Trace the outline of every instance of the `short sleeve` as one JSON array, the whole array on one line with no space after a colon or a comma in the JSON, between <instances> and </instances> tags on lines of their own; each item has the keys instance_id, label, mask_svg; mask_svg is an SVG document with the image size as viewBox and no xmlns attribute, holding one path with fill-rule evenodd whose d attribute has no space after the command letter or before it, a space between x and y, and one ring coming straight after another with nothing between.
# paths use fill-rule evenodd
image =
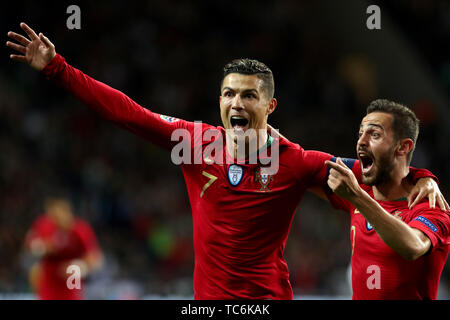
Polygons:
<instances>
[{"instance_id":1,"label":"short sleeve","mask_svg":"<svg viewBox=\"0 0 450 320\"><path fill-rule=\"evenodd\" d=\"M439 208L433 209L429 208L427 202L426 204L427 208L422 210L418 210L414 217L409 224L409 226L418 229L427 235L431 242L434 249L446 245L450 245L450 219L449 212L442 212Z\"/></svg>"}]
</instances>

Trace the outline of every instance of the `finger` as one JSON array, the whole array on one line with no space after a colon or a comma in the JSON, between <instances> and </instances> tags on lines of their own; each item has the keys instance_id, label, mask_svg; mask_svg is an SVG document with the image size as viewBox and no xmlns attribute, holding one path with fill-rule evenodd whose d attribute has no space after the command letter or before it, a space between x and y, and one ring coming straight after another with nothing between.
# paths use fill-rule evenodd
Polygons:
<instances>
[{"instance_id":1,"label":"finger","mask_svg":"<svg viewBox=\"0 0 450 320\"><path fill-rule=\"evenodd\" d=\"M440 195L439 195L437 200L438 200L439 207L440 207L442 211L446 211L450 210L450 207L445 198L441 193Z\"/></svg>"},{"instance_id":2,"label":"finger","mask_svg":"<svg viewBox=\"0 0 450 320\"><path fill-rule=\"evenodd\" d=\"M345 173L347 169L344 164L344 167L341 165L337 163L335 163L331 161L327 160L326 162L325 160L325 164L329 167L336 170L341 173L343 174Z\"/></svg>"},{"instance_id":3,"label":"finger","mask_svg":"<svg viewBox=\"0 0 450 320\"><path fill-rule=\"evenodd\" d=\"M411 191L411 193L407 196L408 204L409 209L411 206L411 204L415 198L418 194L418 192L416 191Z\"/></svg>"},{"instance_id":4,"label":"finger","mask_svg":"<svg viewBox=\"0 0 450 320\"><path fill-rule=\"evenodd\" d=\"M329 172L329 177L331 177L335 179L337 179L341 177L342 177L342 176L339 171L338 171L333 168L331 168Z\"/></svg>"},{"instance_id":5,"label":"finger","mask_svg":"<svg viewBox=\"0 0 450 320\"><path fill-rule=\"evenodd\" d=\"M7 41L6 44L9 48L13 49L23 54L26 54L26 48L23 46L13 43L9 41Z\"/></svg>"},{"instance_id":6,"label":"finger","mask_svg":"<svg viewBox=\"0 0 450 320\"><path fill-rule=\"evenodd\" d=\"M345 165L340 157L338 157L336 162L342 166L346 166Z\"/></svg>"},{"instance_id":7,"label":"finger","mask_svg":"<svg viewBox=\"0 0 450 320\"><path fill-rule=\"evenodd\" d=\"M10 58L15 61L27 63L26 57L21 55L18 55L12 54L11 53Z\"/></svg>"},{"instance_id":8,"label":"finger","mask_svg":"<svg viewBox=\"0 0 450 320\"><path fill-rule=\"evenodd\" d=\"M17 41L23 45L26 46L31 42L23 36L14 32L10 31L9 33L8 31L8 37L9 37Z\"/></svg>"},{"instance_id":9,"label":"finger","mask_svg":"<svg viewBox=\"0 0 450 320\"><path fill-rule=\"evenodd\" d=\"M436 195L434 194L429 195L431 194L428 195L429 201L429 207L433 209L435 208L436 202Z\"/></svg>"},{"instance_id":10,"label":"finger","mask_svg":"<svg viewBox=\"0 0 450 320\"><path fill-rule=\"evenodd\" d=\"M30 38L31 40L35 40L39 38L38 37L36 33L35 33L33 29L32 29L26 24L22 22L21 24L20 22L20 27L25 31Z\"/></svg>"},{"instance_id":11,"label":"finger","mask_svg":"<svg viewBox=\"0 0 450 320\"><path fill-rule=\"evenodd\" d=\"M443 195L439 195L437 198L437 202L439 207L440 207L441 211L445 211L447 210L446 205L444 201L445 201L442 196Z\"/></svg>"},{"instance_id":12,"label":"finger","mask_svg":"<svg viewBox=\"0 0 450 320\"><path fill-rule=\"evenodd\" d=\"M423 199L425 195L425 191L420 191L419 193L409 207L410 209L416 205L419 201Z\"/></svg>"},{"instance_id":13,"label":"finger","mask_svg":"<svg viewBox=\"0 0 450 320\"><path fill-rule=\"evenodd\" d=\"M46 37L41 33L39 35L39 39L43 42L44 42L46 46L54 49L54 46L52 42Z\"/></svg>"},{"instance_id":14,"label":"finger","mask_svg":"<svg viewBox=\"0 0 450 320\"><path fill-rule=\"evenodd\" d=\"M334 192L336 185L336 183L334 179L333 178L329 178L327 181L327 184L332 191Z\"/></svg>"}]
</instances>

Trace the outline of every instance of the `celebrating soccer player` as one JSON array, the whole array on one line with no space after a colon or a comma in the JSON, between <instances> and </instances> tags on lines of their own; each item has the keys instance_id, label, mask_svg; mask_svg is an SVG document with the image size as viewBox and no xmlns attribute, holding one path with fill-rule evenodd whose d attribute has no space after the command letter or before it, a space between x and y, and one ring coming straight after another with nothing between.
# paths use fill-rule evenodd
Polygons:
<instances>
[{"instance_id":1,"label":"celebrating soccer player","mask_svg":"<svg viewBox=\"0 0 450 320\"><path fill-rule=\"evenodd\" d=\"M172 159L182 167L192 209L194 249L195 253L194 290L196 299L292 299L293 294L289 279L288 268L283 256L286 241L294 214L305 191L310 187L326 185L327 167L324 162L333 156L322 152L308 151L273 132L268 132L267 118L278 106L274 95L274 84L272 72L266 65L255 60L245 59L235 60L225 66L221 85L220 110L224 128L191 122L155 113L139 105L121 92L93 79L67 63L61 55L56 53L54 45L42 33L38 35L22 22L21 27L30 39L13 32L7 34L18 43L8 42L8 46L20 53L11 55L12 60L24 62L43 73L48 79L58 84L107 119L165 149L172 150ZM427 170L411 170L414 182L423 177L416 186L420 191L419 198L429 194L429 199L441 201L442 195ZM352 168L356 176L362 176L358 161ZM185 143L180 147L175 138L182 138Z\"/></svg>"},{"instance_id":2,"label":"celebrating soccer player","mask_svg":"<svg viewBox=\"0 0 450 320\"><path fill-rule=\"evenodd\" d=\"M39 259L30 270L30 281L34 291L39 299L48 300L78 300L84 298L84 279L88 274L97 270L103 265L103 255L93 230L87 222L73 214L72 207L69 201L64 198L51 197L45 200L45 213L36 219L28 232L25 242L26 249Z\"/></svg>"},{"instance_id":3,"label":"celebrating soccer player","mask_svg":"<svg viewBox=\"0 0 450 320\"><path fill-rule=\"evenodd\" d=\"M413 186L407 177L408 169L419 132L419 121L411 110L404 106L387 100L380 99L371 103L367 109L367 115L362 119L356 151L362 170L362 184L360 185L352 172L339 159L337 163L326 161L330 169L328 185L335 193L329 194L330 199L335 207L351 212L351 256L353 299L436 299L440 277L449 253L450 241L450 222L449 211L445 212L428 207L428 203L421 202L410 210L406 198Z\"/></svg>"}]
</instances>

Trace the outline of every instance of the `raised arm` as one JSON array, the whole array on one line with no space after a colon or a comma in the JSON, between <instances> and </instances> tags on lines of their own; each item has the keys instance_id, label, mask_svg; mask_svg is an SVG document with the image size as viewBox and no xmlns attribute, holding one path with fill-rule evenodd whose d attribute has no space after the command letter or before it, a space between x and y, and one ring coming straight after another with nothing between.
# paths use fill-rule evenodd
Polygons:
<instances>
[{"instance_id":1,"label":"raised arm","mask_svg":"<svg viewBox=\"0 0 450 320\"><path fill-rule=\"evenodd\" d=\"M171 141L171 134L176 129L181 128L189 130L193 129L193 123L178 119L154 113L138 104L121 92L88 76L81 71L69 65L62 56L56 53L54 45L42 33L36 34L26 23L21 23L20 26L28 36L28 38L14 32L8 32L8 36L17 42L7 42L7 46L17 52L17 54L11 54L10 58L15 61L26 63L35 69L43 73L47 79L62 87L106 119L166 149L170 149L175 143Z\"/></svg>"}]
</instances>

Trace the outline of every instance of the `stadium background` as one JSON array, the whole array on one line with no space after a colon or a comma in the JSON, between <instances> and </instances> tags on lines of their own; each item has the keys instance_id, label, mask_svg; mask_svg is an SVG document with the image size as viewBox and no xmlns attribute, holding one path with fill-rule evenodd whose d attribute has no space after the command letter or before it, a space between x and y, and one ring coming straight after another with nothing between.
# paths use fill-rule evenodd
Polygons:
<instances>
[{"instance_id":1,"label":"stadium background","mask_svg":"<svg viewBox=\"0 0 450 320\"><path fill-rule=\"evenodd\" d=\"M450 155L450 112L449 108L450 76L450 3L444 0L350 1L167 1L91 1L55 2L19 1L1 5L0 28L5 43L7 30L20 31L18 24L22 21L48 36L68 62L92 76L122 91L139 103L158 113L219 125L219 84L223 65L236 57L252 57L264 62L274 71L278 108L268 121L283 134L307 149L321 150L346 157L355 157L354 149L358 127L367 105L373 99L382 97L405 103L413 108L422 122L418 145L412 162L414 166L428 168L440 178L440 186L446 198L450 200L450 169L446 160ZM3 46L0 67L0 297L32 298L27 273L33 259L23 251L23 238L33 219L42 212L42 201L46 195L63 190L70 194L78 215L87 219L95 229L106 258L105 266L87 280L87 296L92 299L191 298L193 269L192 226L189 204L181 171L171 163L169 154L101 119L71 96L43 79L41 75L28 67L9 60L10 50ZM350 298L350 289L347 276L350 254L348 217L308 194L300 206L293 222L285 253L296 298ZM382 30L368 30L366 9L372 3L381 7ZM81 30L68 30L66 9L72 3L81 7ZM448 262L441 279L439 299L450 299L450 270Z\"/></svg>"}]
</instances>

